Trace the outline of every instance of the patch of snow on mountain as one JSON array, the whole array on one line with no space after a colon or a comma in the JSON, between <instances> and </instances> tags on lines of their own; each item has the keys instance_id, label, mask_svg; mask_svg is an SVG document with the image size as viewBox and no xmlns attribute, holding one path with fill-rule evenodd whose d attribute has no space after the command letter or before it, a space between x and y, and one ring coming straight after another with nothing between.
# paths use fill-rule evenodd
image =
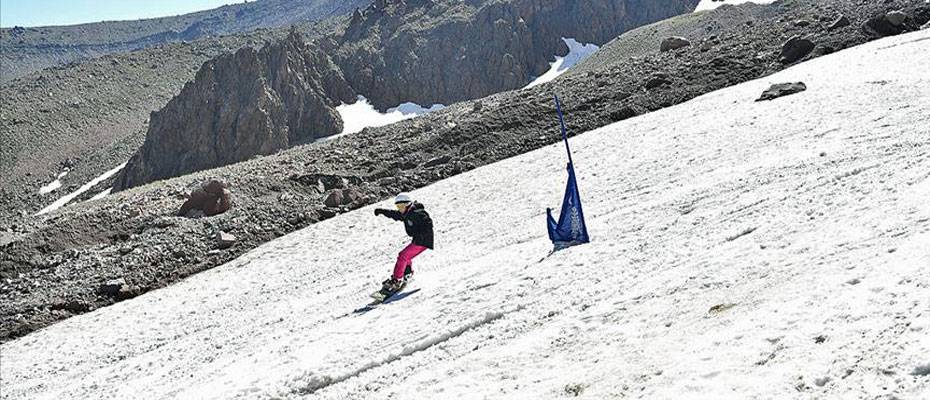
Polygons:
<instances>
[{"instance_id":1,"label":"patch of snow on mountain","mask_svg":"<svg viewBox=\"0 0 930 400\"><path fill-rule=\"evenodd\" d=\"M712 0L701 0L694 12L701 11L705 11L714 9L724 5L736 5L746 3L768 4L773 2L777 0L722 0L718 1Z\"/></svg>"},{"instance_id":2,"label":"patch of snow on mountain","mask_svg":"<svg viewBox=\"0 0 930 400\"><path fill-rule=\"evenodd\" d=\"M39 194L46 194L51 192L61 187L62 185L61 179L65 177L70 170L66 169L57 176L55 180L44 186L39 189Z\"/></svg>"},{"instance_id":3,"label":"patch of snow on mountain","mask_svg":"<svg viewBox=\"0 0 930 400\"><path fill-rule=\"evenodd\" d=\"M930 125L930 31L885 39L806 62L776 74L573 137L571 143L592 243L551 254L545 226L545 207L559 207L566 179L564 147L559 143L459 175L412 192L426 207L435 222L437 248L414 260L416 277L405 298L364 313L354 313L389 274L397 251L408 242L401 224L372 215L373 205L326 220L259 247L229 263L136 298L72 318L0 345L4 399L122 398L207 399L562 398L567 397L652 399L927 398L930 381L922 374L930 360L930 246L930 147L926 127ZM806 92L766 102L753 101L774 82L806 82Z\"/></svg>"},{"instance_id":4,"label":"patch of snow on mountain","mask_svg":"<svg viewBox=\"0 0 930 400\"><path fill-rule=\"evenodd\" d=\"M55 210L65 205L88 190L89 190L101 182L113 176L125 167L126 163L124 163L106 172L80 187L80 188L73 192L60 198L48 206L36 213L35 216L42 215Z\"/></svg>"},{"instance_id":5,"label":"patch of snow on mountain","mask_svg":"<svg viewBox=\"0 0 930 400\"><path fill-rule=\"evenodd\" d=\"M440 110L446 106L439 104L435 104L428 108L409 102L400 104L399 106L389 109L384 113L379 112L364 96L359 95L357 101L352 104L345 104L337 106L336 110L340 115L344 123L344 129L340 135L355 133L359 132L367 127L375 127L382 126L408 119L430 112Z\"/></svg>"},{"instance_id":6,"label":"patch of snow on mountain","mask_svg":"<svg viewBox=\"0 0 930 400\"><path fill-rule=\"evenodd\" d=\"M592 44L584 44L579 42L572 38L561 38L569 46L569 52L565 57L556 56L555 61L551 63L550 69L542 75L536 78L524 88L530 88L553 80L570 69L570 68L586 59L599 50L599 46Z\"/></svg>"},{"instance_id":7,"label":"patch of snow on mountain","mask_svg":"<svg viewBox=\"0 0 930 400\"><path fill-rule=\"evenodd\" d=\"M98 200L103 198L111 194L112 190L112 188L103 191L95 195L91 198L88 200L91 201Z\"/></svg>"}]
</instances>

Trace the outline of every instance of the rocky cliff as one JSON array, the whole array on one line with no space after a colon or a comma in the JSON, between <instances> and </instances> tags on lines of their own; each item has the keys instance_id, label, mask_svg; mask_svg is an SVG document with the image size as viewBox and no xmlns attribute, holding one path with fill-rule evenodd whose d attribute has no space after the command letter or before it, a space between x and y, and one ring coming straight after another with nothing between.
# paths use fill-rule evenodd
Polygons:
<instances>
[{"instance_id":1,"label":"rocky cliff","mask_svg":"<svg viewBox=\"0 0 930 400\"><path fill-rule=\"evenodd\" d=\"M583 42L602 44L630 29L694 10L699 0L650 1L646 0L602 0L582 1L560 0L457 1L447 0L380 0L354 13L344 33L332 42L330 50L355 89L368 97L376 107L382 110L407 101L423 104L447 103L483 97L491 94L524 86L534 77L546 72L554 54L564 55L568 50L560 37L571 37Z\"/></svg>"},{"instance_id":2,"label":"rocky cliff","mask_svg":"<svg viewBox=\"0 0 930 400\"><path fill-rule=\"evenodd\" d=\"M661 2L638 0L597 0L593 1L551 0L462 1L452 0L376 0L363 10L359 9L335 32L319 41L319 46L297 45L293 37L256 53L248 48L206 64L193 83L153 117L144 145L123 171L113 188L120 190L156 180L241 161L255 155L268 154L308 140L341 132L342 122L332 107L342 102L354 102L354 93L365 95L381 110L409 101L425 104L452 103L521 87L548 68L553 55L568 52L561 37L571 37L586 42L603 43L632 28L692 10L699 0L672 0ZM300 60L295 69L281 60ZM287 57L272 53L289 50Z\"/></svg>"},{"instance_id":3,"label":"rocky cliff","mask_svg":"<svg viewBox=\"0 0 930 400\"><path fill-rule=\"evenodd\" d=\"M263 155L340 132L343 125L334 106L354 99L354 93L336 66L319 48L307 44L295 30L284 40L269 44L258 50L248 47L205 63L191 82L160 111L153 113L145 141L140 150L133 156L116 181L114 189L118 190L157 180L245 160L257 155Z\"/></svg>"}]
</instances>

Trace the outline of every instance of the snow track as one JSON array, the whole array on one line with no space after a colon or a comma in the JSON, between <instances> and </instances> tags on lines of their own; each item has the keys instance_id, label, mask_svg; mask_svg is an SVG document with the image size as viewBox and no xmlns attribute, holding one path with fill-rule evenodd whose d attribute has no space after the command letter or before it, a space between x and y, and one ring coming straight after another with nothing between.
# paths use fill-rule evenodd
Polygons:
<instances>
[{"instance_id":1,"label":"snow track","mask_svg":"<svg viewBox=\"0 0 930 400\"><path fill-rule=\"evenodd\" d=\"M814 60L766 78L712 93L684 104L621 122L571 139L592 243L546 256L551 247L545 231L545 206L558 207L565 181L563 146L555 145L463 174L414 192L436 221L437 249L416 259L416 294L362 314L352 314L388 274L395 254L406 241L400 225L372 215L372 207L345 214L266 244L232 262L158 291L65 321L0 346L1 399L181 399L556 398L575 395L592 398L930 398L930 381L922 373L930 362L930 86L930 31L886 39ZM808 91L769 102L753 102L769 84L801 80Z\"/></svg>"}]
</instances>

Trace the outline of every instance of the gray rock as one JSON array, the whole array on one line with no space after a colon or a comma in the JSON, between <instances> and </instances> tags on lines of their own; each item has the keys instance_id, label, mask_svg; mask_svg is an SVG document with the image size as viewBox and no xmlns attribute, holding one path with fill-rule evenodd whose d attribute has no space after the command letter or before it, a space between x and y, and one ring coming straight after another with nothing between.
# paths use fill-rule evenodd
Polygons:
<instances>
[{"instance_id":1,"label":"gray rock","mask_svg":"<svg viewBox=\"0 0 930 400\"><path fill-rule=\"evenodd\" d=\"M781 97L802 92L806 90L806 85L802 82L797 82L795 83L785 83L773 85L762 94L760 98L756 100L757 102L771 100Z\"/></svg>"},{"instance_id":2,"label":"gray rock","mask_svg":"<svg viewBox=\"0 0 930 400\"><path fill-rule=\"evenodd\" d=\"M691 42L687 39L683 37L670 37L662 40L660 47L660 51L663 52L674 50L685 47L690 46Z\"/></svg>"},{"instance_id":3,"label":"gray rock","mask_svg":"<svg viewBox=\"0 0 930 400\"><path fill-rule=\"evenodd\" d=\"M449 163L453 158L449 155L444 155L442 156L436 157L427 161L423 166L427 168L433 167Z\"/></svg>"},{"instance_id":4,"label":"gray rock","mask_svg":"<svg viewBox=\"0 0 930 400\"><path fill-rule=\"evenodd\" d=\"M247 160L257 155L267 155L289 147L341 132L343 125L335 106L355 101L355 94L327 53L318 47L307 45L301 35L293 31L286 39L266 45L259 51L247 46L232 54L226 54L204 64L193 81L186 84L179 94L158 112L153 113L144 144L120 173L113 188L118 191L157 180Z\"/></svg>"},{"instance_id":5,"label":"gray rock","mask_svg":"<svg viewBox=\"0 0 930 400\"><path fill-rule=\"evenodd\" d=\"M672 82L669 76L666 74L659 73L661 74L656 74L651 77L643 86L647 89L651 89L662 86L671 84Z\"/></svg>"},{"instance_id":6,"label":"gray rock","mask_svg":"<svg viewBox=\"0 0 930 400\"><path fill-rule=\"evenodd\" d=\"M66 301L61 301L51 304L49 308L52 310L64 310L73 313L78 314L90 311L93 308L90 304L83 300L70 300Z\"/></svg>"},{"instance_id":7,"label":"gray rock","mask_svg":"<svg viewBox=\"0 0 930 400\"><path fill-rule=\"evenodd\" d=\"M845 27L850 25L851 23L849 19L849 18L844 15L838 18L828 26L827 30L831 31Z\"/></svg>"},{"instance_id":8,"label":"gray rock","mask_svg":"<svg viewBox=\"0 0 930 400\"><path fill-rule=\"evenodd\" d=\"M97 294L110 297L117 297L125 285L126 287L126 281L120 277L119 279L111 280L104 283L97 287Z\"/></svg>"},{"instance_id":9,"label":"gray rock","mask_svg":"<svg viewBox=\"0 0 930 400\"><path fill-rule=\"evenodd\" d=\"M896 27L901 27L904 23L908 16L907 14L901 11L891 11L885 15L885 19L892 25Z\"/></svg>"},{"instance_id":10,"label":"gray rock","mask_svg":"<svg viewBox=\"0 0 930 400\"><path fill-rule=\"evenodd\" d=\"M218 231L216 235L216 244L219 249L226 249L232 247L237 241L237 237L229 233L222 231Z\"/></svg>"},{"instance_id":11,"label":"gray rock","mask_svg":"<svg viewBox=\"0 0 930 400\"><path fill-rule=\"evenodd\" d=\"M803 19L795 21L794 25L798 27L806 27L811 25L811 22L807 20Z\"/></svg>"},{"instance_id":12,"label":"gray rock","mask_svg":"<svg viewBox=\"0 0 930 400\"><path fill-rule=\"evenodd\" d=\"M929 21L919 28L922 30L925 30L930 29L930 21Z\"/></svg>"},{"instance_id":13,"label":"gray rock","mask_svg":"<svg viewBox=\"0 0 930 400\"><path fill-rule=\"evenodd\" d=\"M784 64L790 64L802 59L806 56L815 48L815 44L811 40L803 38L799 36L795 36L790 39L782 46L781 57L780 61Z\"/></svg>"},{"instance_id":14,"label":"gray rock","mask_svg":"<svg viewBox=\"0 0 930 400\"><path fill-rule=\"evenodd\" d=\"M340 206L344 204L345 200L341 189L335 189L325 192L323 202L327 207L332 207L332 208Z\"/></svg>"}]
</instances>

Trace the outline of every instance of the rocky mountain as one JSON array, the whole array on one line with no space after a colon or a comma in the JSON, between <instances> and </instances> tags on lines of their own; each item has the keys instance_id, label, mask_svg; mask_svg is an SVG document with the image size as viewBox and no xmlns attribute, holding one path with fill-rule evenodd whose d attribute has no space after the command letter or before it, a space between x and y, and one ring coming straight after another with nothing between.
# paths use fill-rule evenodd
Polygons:
<instances>
[{"instance_id":1,"label":"rocky mountain","mask_svg":"<svg viewBox=\"0 0 930 400\"><path fill-rule=\"evenodd\" d=\"M365 6L371 0L260 0L224 6L216 9L176 16L132 21L111 21L68 26L22 27L3 28L0 32L0 82L6 82L29 73L53 66L109 54L132 51L159 45L252 31L261 28L283 27L302 22L322 20L334 16L347 14L356 8Z\"/></svg>"},{"instance_id":2,"label":"rocky mountain","mask_svg":"<svg viewBox=\"0 0 930 400\"><path fill-rule=\"evenodd\" d=\"M632 0L603 0L580 2L565 0L458 1L454 0L378 0L363 10L356 10L345 26L311 46L298 48L331 55L310 57L309 64L296 69L306 71L314 68L331 71L335 62L342 70L331 74L328 90L321 91L315 86L310 92L317 104L311 112L331 117L293 121L306 115L288 114L286 123L299 131L297 139L307 139L340 133L341 122L332 107L347 101L348 92L365 95L377 108L385 109L410 100L425 104L458 102L524 86L535 76L544 72L553 54L565 54L567 49L561 37L576 37L580 40L601 43L631 28L693 10L697 0L675 0L663 2ZM216 85L214 73L198 74L193 83L153 117L145 143L119 176L115 189L119 190L201 169L220 166L284 148L301 140L281 141L282 134L263 120L275 119L263 105L268 101L267 91L238 88L235 83ZM253 65L247 62L218 62L204 65L218 76L248 75L240 82L249 82ZM333 85L343 86L343 76L352 89L331 90ZM232 121L250 121L248 126L233 126ZM234 97L220 89L233 90ZM237 139L216 141L217 137ZM315 77L299 78L314 81Z\"/></svg>"},{"instance_id":3,"label":"rocky mountain","mask_svg":"<svg viewBox=\"0 0 930 400\"><path fill-rule=\"evenodd\" d=\"M898 21L896 31L914 31L930 21L930 6L922 0L896 0L881 2L862 0L790 0L767 6L724 7L705 13L677 17L628 32L601 49L608 55L580 66L584 69L531 89L511 91L452 105L444 110L382 128L374 128L323 143L310 143L271 155L126 190L98 201L77 203L25 227L0 226L0 231L12 232L12 242L0 248L0 338L18 337L54 322L178 281L186 276L220 265L267 241L400 191L421 187L462 172L559 141L551 94L558 93L563 99L570 135L673 105L727 86L770 75L789 66L780 59L786 43L796 36L812 42L815 48L796 62L801 62L869 41L886 34L869 28L876 23ZM235 205L229 212L211 218L193 219L173 217L188 192L212 176L229 182ZM666 35L682 36L691 44L675 50L659 51ZM231 246L217 243L218 232L232 233L239 241ZM129 290L126 295L108 289L108 282L121 280ZM337 193L351 193L338 202L323 203ZM672 135L676 133L657 130L650 135ZM834 23L843 18L849 23L838 27Z\"/></svg>"},{"instance_id":4,"label":"rocky mountain","mask_svg":"<svg viewBox=\"0 0 930 400\"><path fill-rule=\"evenodd\" d=\"M601 44L632 28L692 11L699 1L693 0L650 1L646 0L605 0L583 1L549 0L468 1L428 0L384 0L354 14L344 33L329 43L335 59L354 88L381 110L409 101L421 104L449 104L521 87L547 70L553 54L565 55L567 47L559 38L570 37L582 42Z\"/></svg>"},{"instance_id":5,"label":"rocky mountain","mask_svg":"<svg viewBox=\"0 0 930 400\"><path fill-rule=\"evenodd\" d=\"M296 30L283 40L268 44L259 50L245 47L232 54L223 55L204 64L190 83L161 110L152 114L148 132L140 151L132 158L115 183L114 189L119 190L150 180L177 176L195 171L245 160L253 156L269 154L313 139L338 133L342 130L342 122L335 108L338 104L354 101L355 95L337 67L321 49L307 45Z\"/></svg>"}]
</instances>

